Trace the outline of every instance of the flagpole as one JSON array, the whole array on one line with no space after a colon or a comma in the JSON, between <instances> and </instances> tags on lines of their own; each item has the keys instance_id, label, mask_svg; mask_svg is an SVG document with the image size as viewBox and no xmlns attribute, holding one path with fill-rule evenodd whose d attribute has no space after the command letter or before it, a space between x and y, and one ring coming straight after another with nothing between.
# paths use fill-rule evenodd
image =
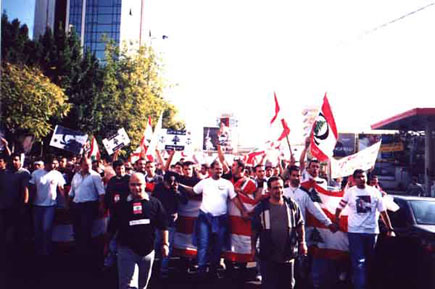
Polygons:
<instances>
[{"instance_id":1,"label":"flagpole","mask_svg":"<svg viewBox=\"0 0 435 289\"><path fill-rule=\"evenodd\" d=\"M286 138L289 149L290 155L290 159L294 158L293 157L293 155L292 151L291 146L288 135L286 135Z\"/></svg>"}]
</instances>

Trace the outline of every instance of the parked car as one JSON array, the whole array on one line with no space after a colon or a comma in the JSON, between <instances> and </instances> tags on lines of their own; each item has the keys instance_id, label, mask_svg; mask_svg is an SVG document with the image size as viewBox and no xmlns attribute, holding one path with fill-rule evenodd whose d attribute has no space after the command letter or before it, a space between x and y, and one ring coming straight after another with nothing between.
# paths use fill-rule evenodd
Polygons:
<instances>
[{"instance_id":1,"label":"parked car","mask_svg":"<svg viewBox=\"0 0 435 289\"><path fill-rule=\"evenodd\" d=\"M377 288L398 288L421 289L431 289L435 288L435 198L392 195L394 202L401 208L394 212L388 212L396 235L396 238L387 238L381 234L376 251L376 260L375 264Z\"/></svg>"}]
</instances>

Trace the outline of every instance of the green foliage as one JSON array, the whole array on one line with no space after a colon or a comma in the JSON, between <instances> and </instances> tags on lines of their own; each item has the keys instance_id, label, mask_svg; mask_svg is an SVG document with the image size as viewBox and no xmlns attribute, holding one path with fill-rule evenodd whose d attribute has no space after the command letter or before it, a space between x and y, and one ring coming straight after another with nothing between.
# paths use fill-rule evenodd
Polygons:
<instances>
[{"instance_id":1,"label":"green foliage","mask_svg":"<svg viewBox=\"0 0 435 289\"><path fill-rule=\"evenodd\" d=\"M106 62L103 74L103 84L102 89L95 104L95 114L96 126L99 130L98 134L103 136L109 135L121 127L125 128L131 140L131 147L135 148L139 143L147 122L148 116L152 118L152 123L156 123L161 113L164 112L164 126L169 128L178 129L182 128L183 124L172 120L176 112L175 107L163 99L162 94L164 86L163 81L160 75L160 67L153 50L151 47L140 47L134 54L126 48L121 49L108 42L106 50Z\"/></svg>"},{"instance_id":2,"label":"green foliage","mask_svg":"<svg viewBox=\"0 0 435 289\"><path fill-rule=\"evenodd\" d=\"M121 49L112 43L107 43L106 56L103 64L89 51L83 52L77 35L74 31L67 33L60 27L53 32L50 28L36 41L28 39L28 29L17 20L9 23L7 16L2 14L2 64L5 76L2 82L2 120L11 132L32 133L39 139L45 136L49 137L50 128L57 124L93 135L100 141L123 126L132 141L131 150L139 144L149 115L154 125L163 111L163 127L177 129L183 129L185 124L175 121L176 108L162 97L165 84L161 76L161 67L151 47L141 47L136 52L125 48Z\"/></svg>"},{"instance_id":3,"label":"green foliage","mask_svg":"<svg viewBox=\"0 0 435 289\"><path fill-rule=\"evenodd\" d=\"M0 99L2 112L0 117L1 121L12 134L23 133L34 135L36 139L40 139L49 134L52 129L49 120L53 118L63 118L68 113L70 106L67 102L67 98L62 89L53 83L37 69L25 66L20 67L16 65L5 63L2 67L1 72L2 76L1 81L1 94Z\"/></svg>"},{"instance_id":4,"label":"green foliage","mask_svg":"<svg viewBox=\"0 0 435 289\"><path fill-rule=\"evenodd\" d=\"M25 25L20 25L19 19L16 19L11 22L8 21L7 15L3 13L1 21L1 53L2 61L13 63L27 63L32 56L35 46L35 44L29 39L28 34L28 27Z\"/></svg>"}]
</instances>

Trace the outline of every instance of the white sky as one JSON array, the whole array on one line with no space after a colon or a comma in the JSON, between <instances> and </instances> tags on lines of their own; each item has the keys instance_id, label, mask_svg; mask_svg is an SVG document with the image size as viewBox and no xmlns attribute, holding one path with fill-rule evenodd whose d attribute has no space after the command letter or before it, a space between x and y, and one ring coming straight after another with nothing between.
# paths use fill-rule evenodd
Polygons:
<instances>
[{"instance_id":1,"label":"white sky","mask_svg":"<svg viewBox=\"0 0 435 289\"><path fill-rule=\"evenodd\" d=\"M242 144L254 145L263 139L269 122L273 114L273 92L276 91L282 109L292 130L291 135L292 142L300 141L302 133L302 109L308 106L319 107L326 91L340 132L368 130L370 125L393 115L415 107L435 107L435 5L371 33L366 33L381 25L427 5L433 1L373 0L359 1L319 0L305 1L207 0L155 0L149 3L150 26L154 36L169 35L167 40L153 40L153 46L162 52L168 81L178 86L167 91L167 97L179 107L180 115L194 131L205 125L215 125L217 115L231 111L239 120L239 130Z\"/></svg>"}]
</instances>

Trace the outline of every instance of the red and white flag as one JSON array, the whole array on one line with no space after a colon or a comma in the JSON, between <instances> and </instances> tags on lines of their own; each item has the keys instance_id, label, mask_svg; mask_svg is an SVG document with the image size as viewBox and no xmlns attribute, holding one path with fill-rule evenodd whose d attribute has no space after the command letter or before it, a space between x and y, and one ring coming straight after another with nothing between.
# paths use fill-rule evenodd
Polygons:
<instances>
[{"instance_id":1,"label":"red and white flag","mask_svg":"<svg viewBox=\"0 0 435 289\"><path fill-rule=\"evenodd\" d=\"M314 257L341 260L346 260L349 256L349 245L347 236L348 226L348 209L346 206L341 215L339 221L339 231L333 233L319 220L307 210L306 213L305 227L307 244L310 252ZM313 180L310 180L301 184L301 188L306 191L315 202L315 205L320 207L330 220L335 220L335 212L337 207L343 196L344 191L329 191L324 189Z\"/></svg>"},{"instance_id":2,"label":"red and white flag","mask_svg":"<svg viewBox=\"0 0 435 289\"><path fill-rule=\"evenodd\" d=\"M93 136L91 142L90 149L88 154L88 158L92 159L93 160L100 160L100 156L101 157L99 149L95 136Z\"/></svg>"},{"instance_id":3,"label":"red and white flag","mask_svg":"<svg viewBox=\"0 0 435 289\"><path fill-rule=\"evenodd\" d=\"M287 136L288 136L290 132L290 128L289 128L285 119L281 116L280 112L280 108L275 91L274 93L275 113L270 123L273 132L272 133L273 135L270 141L273 142L279 142Z\"/></svg>"},{"instance_id":4,"label":"red and white flag","mask_svg":"<svg viewBox=\"0 0 435 289\"><path fill-rule=\"evenodd\" d=\"M131 153L129 160L130 162L134 163L141 158L145 158L147 150L151 141L153 134L152 126L151 121L151 117L148 117L148 121L147 125L145 129L139 145L134 152Z\"/></svg>"},{"instance_id":5,"label":"red and white flag","mask_svg":"<svg viewBox=\"0 0 435 289\"><path fill-rule=\"evenodd\" d=\"M148 122L145 130L140 143L141 153L142 153L144 157L146 153L149 145L151 141L153 134L152 126L151 122L151 118L149 115L148 120Z\"/></svg>"},{"instance_id":6,"label":"red and white flag","mask_svg":"<svg viewBox=\"0 0 435 289\"><path fill-rule=\"evenodd\" d=\"M325 92L322 106L317 117L316 118L312 128L310 139L311 141L311 154L316 158L321 161L325 161L333 156L333 151L337 142L338 136L337 128L335 122L327 97Z\"/></svg>"}]
</instances>

